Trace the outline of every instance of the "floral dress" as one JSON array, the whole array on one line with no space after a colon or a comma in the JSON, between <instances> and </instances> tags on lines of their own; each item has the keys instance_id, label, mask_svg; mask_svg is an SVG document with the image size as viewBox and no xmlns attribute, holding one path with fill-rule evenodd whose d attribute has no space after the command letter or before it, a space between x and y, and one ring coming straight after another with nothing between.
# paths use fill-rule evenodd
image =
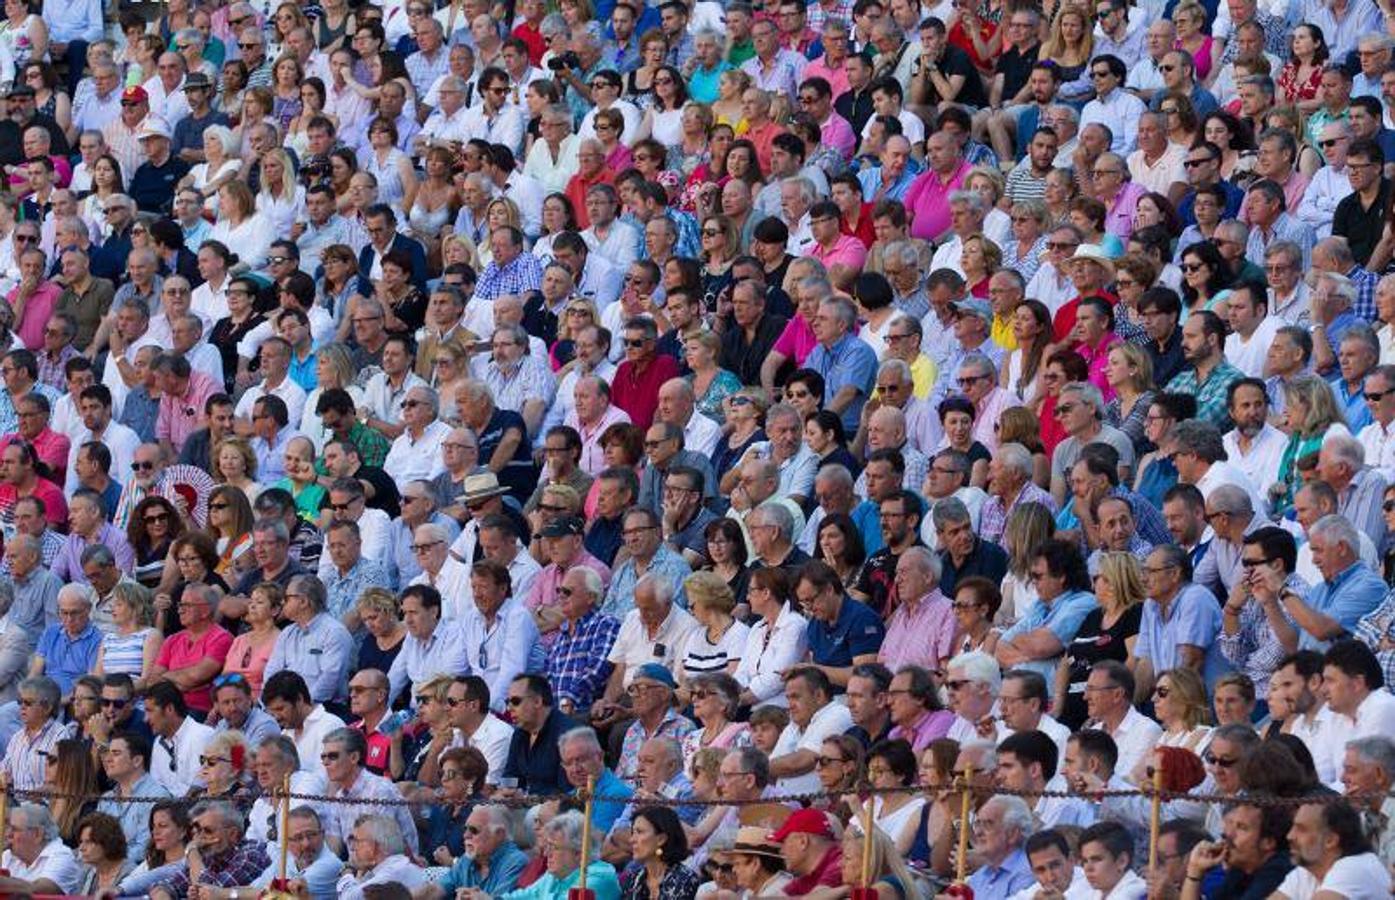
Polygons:
<instances>
[{"instance_id":1,"label":"floral dress","mask_svg":"<svg viewBox=\"0 0 1395 900\"><path fill-rule=\"evenodd\" d=\"M1278 86L1288 104L1293 104L1303 101L1315 99L1318 95L1323 70L1322 66L1314 66L1311 75L1301 84L1298 80L1299 64L1295 61L1291 61L1284 66L1278 80Z\"/></svg>"}]
</instances>

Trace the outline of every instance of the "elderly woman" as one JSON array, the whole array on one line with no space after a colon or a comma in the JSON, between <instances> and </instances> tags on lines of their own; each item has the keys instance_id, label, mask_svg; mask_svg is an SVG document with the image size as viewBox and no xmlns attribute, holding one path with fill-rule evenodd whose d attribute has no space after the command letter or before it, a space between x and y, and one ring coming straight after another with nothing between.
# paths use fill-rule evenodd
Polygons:
<instances>
[{"instance_id":1,"label":"elderly woman","mask_svg":"<svg viewBox=\"0 0 1395 900\"><path fill-rule=\"evenodd\" d=\"M723 577L711 571L698 571L684 580L684 589L690 610L702 628L690 638L682 664L680 678L684 685L679 694L679 701L686 705L686 681L707 673L723 673L729 675L735 671L749 635L749 626L735 619L732 614L736 604L734 592Z\"/></svg>"},{"instance_id":2,"label":"elderly woman","mask_svg":"<svg viewBox=\"0 0 1395 900\"><path fill-rule=\"evenodd\" d=\"M500 900L553 900L567 896L569 889L579 884L584 820L581 812L571 811L557 815L543 827L539 848L546 861L546 873L527 887L502 894ZM614 866L599 859L599 842L601 835L593 832L587 872L587 888L595 893L596 900L620 900L621 888ZM656 839L645 844L651 854L659 848ZM477 900L494 900L489 895L477 892ZM690 892L682 895L688 900L693 896ZM659 899L657 891L652 896Z\"/></svg>"},{"instance_id":3,"label":"elderly woman","mask_svg":"<svg viewBox=\"0 0 1395 900\"><path fill-rule=\"evenodd\" d=\"M235 637L228 650L223 669L224 674L238 674L247 679L254 696L260 697L265 669L280 633L276 623L282 612L284 592L276 583L261 583L251 590L243 620L248 629Z\"/></svg>"},{"instance_id":4,"label":"elderly woman","mask_svg":"<svg viewBox=\"0 0 1395 900\"><path fill-rule=\"evenodd\" d=\"M762 388L741 388L726 397L722 404L724 424L727 426L719 440L712 458L714 474L720 480L735 466L754 442L767 440L762 424L769 405Z\"/></svg>"},{"instance_id":5,"label":"elderly woman","mask_svg":"<svg viewBox=\"0 0 1395 900\"><path fill-rule=\"evenodd\" d=\"M441 780L440 799L428 807L423 833L425 840L421 846L433 848L433 860L439 864L448 865L465 853L464 838L470 827L465 823L483 799L488 763L481 751L474 747L456 747L445 751L441 759ZM498 819L499 807L492 807L491 818Z\"/></svg>"},{"instance_id":6,"label":"elderly woman","mask_svg":"<svg viewBox=\"0 0 1395 900\"><path fill-rule=\"evenodd\" d=\"M691 761L700 750L711 748L725 750L750 744L750 734L748 724L734 720L740 705L741 688L729 674L719 672L698 675L690 679L685 689L697 720L701 727L683 738L682 747L685 760Z\"/></svg>"},{"instance_id":7,"label":"elderly woman","mask_svg":"<svg viewBox=\"0 0 1395 900\"><path fill-rule=\"evenodd\" d=\"M780 568L762 568L751 573L747 595L751 610L758 618L734 676L743 687L742 702L747 705L762 703L783 695L782 673L798 661L802 653L803 635L808 623L806 619L792 608L793 588L790 577Z\"/></svg>"},{"instance_id":8,"label":"elderly woman","mask_svg":"<svg viewBox=\"0 0 1395 900\"><path fill-rule=\"evenodd\" d=\"M113 627L103 630L102 642L92 671L100 675L124 673L133 677L137 691L145 688L145 675L154 663L163 640L161 630L154 628L155 612L151 591L144 586L123 580L114 587L110 604ZM187 552L181 543L193 537L192 532L176 541L173 554L177 563L180 554Z\"/></svg>"},{"instance_id":9,"label":"elderly woman","mask_svg":"<svg viewBox=\"0 0 1395 900\"><path fill-rule=\"evenodd\" d=\"M236 730L217 731L203 746L199 758L200 767L198 777L202 784L193 788L188 797L200 800L222 800L234 803L245 817L256 798L257 788L250 774L252 752L243 733Z\"/></svg>"}]
</instances>

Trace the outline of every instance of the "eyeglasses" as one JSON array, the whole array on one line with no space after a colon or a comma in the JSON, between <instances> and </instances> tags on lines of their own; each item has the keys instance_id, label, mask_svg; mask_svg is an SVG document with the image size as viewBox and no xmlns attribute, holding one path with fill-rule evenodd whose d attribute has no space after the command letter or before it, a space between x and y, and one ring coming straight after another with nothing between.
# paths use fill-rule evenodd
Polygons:
<instances>
[{"instance_id":1,"label":"eyeglasses","mask_svg":"<svg viewBox=\"0 0 1395 900\"><path fill-rule=\"evenodd\" d=\"M410 547L411 551L418 554L427 552L434 547L445 543L441 540L417 544L412 544Z\"/></svg>"},{"instance_id":2,"label":"eyeglasses","mask_svg":"<svg viewBox=\"0 0 1395 900\"><path fill-rule=\"evenodd\" d=\"M511 708L515 708L522 705L526 699L525 697L517 696L511 696L506 699L506 705Z\"/></svg>"},{"instance_id":3,"label":"eyeglasses","mask_svg":"<svg viewBox=\"0 0 1395 900\"><path fill-rule=\"evenodd\" d=\"M101 698L100 705L105 708L123 709L131 700L123 698Z\"/></svg>"},{"instance_id":4,"label":"eyeglasses","mask_svg":"<svg viewBox=\"0 0 1395 900\"><path fill-rule=\"evenodd\" d=\"M1186 272L1190 273L1194 273L1206 268L1206 265L1201 263L1184 263L1181 268Z\"/></svg>"},{"instance_id":5,"label":"eyeglasses","mask_svg":"<svg viewBox=\"0 0 1395 900\"><path fill-rule=\"evenodd\" d=\"M1320 140L1318 142L1319 147L1326 149L1332 147L1341 142L1342 138L1334 138L1330 139Z\"/></svg>"},{"instance_id":6,"label":"eyeglasses","mask_svg":"<svg viewBox=\"0 0 1395 900\"><path fill-rule=\"evenodd\" d=\"M1243 568L1247 570L1253 569L1274 561L1266 557L1267 558L1253 559L1242 558L1241 563Z\"/></svg>"},{"instance_id":7,"label":"eyeglasses","mask_svg":"<svg viewBox=\"0 0 1395 900\"><path fill-rule=\"evenodd\" d=\"M849 761L840 757L819 756L815 764L821 768L843 764Z\"/></svg>"},{"instance_id":8,"label":"eyeglasses","mask_svg":"<svg viewBox=\"0 0 1395 900\"><path fill-rule=\"evenodd\" d=\"M647 342L647 339L624 339L624 346L628 348L643 348Z\"/></svg>"},{"instance_id":9,"label":"eyeglasses","mask_svg":"<svg viewBox=\"0 0 1395 900\"><path fill-rule=\"evenodd\" d=\"M1170 695L1170 690L1168 687L1160 686L1155 689L1154 696L1160 699L1165 699Z\"/></svg>"},{"instance_id":10,"label":"eyeglasses","mask_svg":"<svg viewBox=\"0 0 1395 900\"><path fill-rule=\"evenodd\" d=\"M1208 752L1202 757L1205 764L1219 768L1228 769L1233 767L1238 764L1239 760L1235 758L1228 758L1216 756L1212 753Z\"/></svg>"},{"instance_id":11,"label":"eyeglasses","mask_svg":"<svg viewBox=\"0 0 1395 900\"><path fill-rule=\"evenodd\" d=\"M209 510L223 510L228 508L230 504L224 501L210 502L208 505Z\"/></svg>"},{"instance_id":12,"label":"eyeglasses","mask_svg":"<svg viewBox=\"0 0 1395 900\"><path fill-rule=\"evenodd\" d=\"M155 467L155 463L151 461L133 461L130 468L134 471L151 471Z\"/></svg>"},{"instance_id":13,"label":"eyeglasses","mask_svg":"<svg viewBox=\"0 0 1395 900\"><path fill-rule=\"evenodd\" d=\"M1177 68L1177 64L1163 64L1158 67L1160 72L1168 73L1173 71ZM1168 114L1177 112L1176 107L1166 111Z\"/></svg>"},{"instance_id":14,"label":"eyeglasses","mask_svg":"<svg viewBox=\"0 0 1395 900\"><path fill-rule=\"evenodd\" d=\"M1072 403L1065 403L1057 406L1054 412L1055 417L1061 417L1067 415L1080 404Z\"/></svg>"},{"instance_id":15,"label":"eyeglasses","mask_svg":"<svg viewBox=\"0 0 1395 900\"><path fill-rule=\"evenodd\" d=\"M199 758L200 765L204 767L212 766L222 762L232 762L228 758L212 756L201 756Z\"/></svg>"}]
</instances>

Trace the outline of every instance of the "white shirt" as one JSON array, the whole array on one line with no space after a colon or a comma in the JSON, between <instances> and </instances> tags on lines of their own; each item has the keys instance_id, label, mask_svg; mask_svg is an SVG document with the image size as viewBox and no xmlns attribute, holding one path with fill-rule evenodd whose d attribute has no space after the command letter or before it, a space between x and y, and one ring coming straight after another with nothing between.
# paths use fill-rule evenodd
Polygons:
<instances>
[{"instance_id":1,"label":"white shirt","mask_svg":"<svg viewBox=\"0 0 1395 900\"><path fill-rule=\"evenodd\" d=\"M199 756L214 733L213 729L187 716L171 740L155 737L152 750L151 775L176 798L187 794L190 788L199 783L198 776L200 768Z\"/></svg>"},{"instance_id":2,"label":"white shirt","mask_svg":"<svg viewBox=\"0 0 1395 900\"><path fill-rule=\"evenodd\" d=\"M958 273L961 277L965 277L961 266L963 246L960 236L956 235L936 250L932 259L931 271L942 268L948 268Z\"/></svg>"},{"instance_id":3,"label":"white shirt","mask_svg":"<svg viewBox=\"0 0 1395 900\"><path fill-rule=\"evenodd\" d=\"M1310 721L1305 715L1297 716L1289 733L1301 740L1308 749L1313 759L1319 781L1324 784L1339 787L1339 780L1345 754L1346 739L1335 730L1340 727L1340 720L1324 703Z\"/></svg>"},{"instance_id":4,"label":"white shirt","mask_svg":"<svg viewBox=\"0 0 1395 900\"><path fill-rule=\"evenodd\" d=\"M65 479L65 490L69 495L80 486L76 468L77 455L82 444L93 441L105 443L112 456L110 474L112 478L123 483L130 478L131 466L135 452L140 445L140 438L129 426L111 420L100 437L84 427L79 438L71 442Z\"/></svg>"},{"instance_id":5,"label":"white shirt","mask_svg":"<svg viewBox=\"0 0 1395 900\"><path fill-rule=\"evenodd\" d=\"M1249 496L1254 510L1262 517L1266 517L1266 506L1264 498L1256 487L1240 468L1226 461L1219 461L1212 464L1206 473L1195 485L1205 498L1209 498L1215 489L1223 485L1233 485L1243 488Z\"/></svg>"},{"instance_id":6,"label":"white shirt","mask_svg":"<svg viewBox=\"0 0 1395 900\"><path fill-rule=\"evenodd\" d=\"M1268 349L1279 329L1287 324L1276 316L1267 315L1258 325L1247 341L1237 332L1233 332L1225 338L1224 353L1226 360L1248 377L1259 378L1264 377L1264 365Z\"/></svg>"},{"instance_id":7,"label":"white shirt","mask_svg":"<svg viewBox=\"0 0 1395 900\"><path fill-rule=\"evenodd\" d=\"M184 80L182 76L180 83L170 90L166 90L159 75L155 75L142 85L148 96L150 113L163 119L170 127L171 131L184 118L192 114L183 86Z\"/></svg>"},{"instance_id":8,"label":"white shirt","mask_svg":"<svg viewBox=\"0 0 1395 900\"><path fill-rule=\"evenodd\" d=\"M524 117L518 108L505 104L492 117L487 113L482 102L465 111L461 120L463 132L466 140L478 138L507 146L517 156L522 154L524 136L526 125Z\"/></svg>"},{"instance_id":9,"label":"white shirt","mask_svg":"<svg viewBox=\"0 0 1395 900\"><path fill-rule=\"evenodd\" d=\"M1343 724L1351 723L1353 729L1346 738L1348 741L1370 736L1388 736L1395 733L1395 694L1391 694L1387 689L1372 690L1365 699L1359 704L1354 717L1336 714Z\"/></svg>"},{"instance_id":10,"label":"white shirt","mask_svg":"<svg viewBox=\"0 0 1395 900\"><path fill-rule=\"evenodd\" d=\"M364 390L366 403L372 417L393 424L398 424L401 420L402 403L406 398L407 392L414 387L428 387L427 383L409 368L400 387L393 387L386 372L380 372L372 376L367 383Z\"/></svg>"},{"instance_id":11,"label":"white shirt","mask_svg":"<svg viewBox=\"0 0 1395 900\"><path fill-rule=\"evenodd\" d=\"M1073 871L1073 875L1071 883L1063 895L1063 900L1086 900L1093 895L1094 891L1089 885L1081 868L1077 867ZM1039 883L1035 883L1011 896L1008 900L1037 900L1038 891L1043 888Z\"/></svg>"},{"instance_id":12,"label":"white shirt","mask_svg":"<svg viewBox=\"0 0 1395 900\"><path fill-rule=\"evenodd\" d=\"M1313 228L1318 239L1330 236L1335 211L1339 202L1352 192L1346 167L1338 171L1329 165L1319 169L1312 177L1296 212L1297 218Z\"/></svg>"},{"instance_id":13,"label":"white shirt","mask_svg":"<svg viewBox=\"0 0 1395 900\"><path fill-rule=\"evenodd\" d=\"M638 609L631 609L624 617L615 641L607 658L614 666L624 666L624 686L628 687L637 669L645 663L656 662L673 671L686 654L689 641L700 627L692 615L678 606L671 606L669 614L652 637L648 629L641 620Z\"/></svg>"},{"instance_id":14,"label":"white shirt","mask_svg":"<svg viewBox=\"0 0 1395 900\"><path fill-rule=\"evenodd\" d=\"M322 704L316 704L309 715L304 719L298 733L290 729L283 729L283 735L291 738L295 743L299 759L299 770L316 775L323 779L327 777L320 759L320 754L325 737L334 730L345 727L344 721L337 716L327 711Z\"/></svg>"},{"instance_id":15,"label":"white shirt","mask_svg":"<svg viewBox=\"0 0 1395 900\"><path fill-rule=\"evenodd\" d=\"M1117 884L1107 893L1093 889L1084 896L1091 900L1142 900L1147 894L1147 883L1132 870L1127 870Z\"/></svg>"},{"instance_id":16,"label":"white shirt","mask_svg":"<svg viewBox=\"0 0 1395 900\"><path fill-rule=\"evenodd\" d=\"M466 745L474 747L483 754L488 764L488 774L485 780L490 784L497 784L506 764L514 728L489 712L474 733L465 739Z\"/></svg>"},{"instance_id":17,"label":"white shirt","mask_svg":"<svg viewBox=\"0 0 1395 900\"><path fill-rule=\"evenodd\" d=\"M616 219L609 224L604 240L600 237L594 225L582 232L581 236L586 243L591 254L600 254L619 268L626 269L639 258L639 251L642 237L636 228L627 222Z\"/></svg>"},{"instance_id":18,"label":"white shirt","mask_svg":"<svg viewBox=\"0 0 1395 900\"><path fill-rule=\"evenodd\" d=\"M43 847L33 862L28 865L11 850L3 852L3 865L10 877L29 882L45 879L52 880L64 894L77 894L83 880L84 868L79 862L73 850L66 846L61 838L56 838Z\"/></svg>"},{"instance_id":19,"label":"white shirt","mask_svg":"<svg viewBox=\"0 0 1395 900\"><path fill-rule=\"evenodd\" d=\"M473 608L473 600L470 582L470 566L449 553L434 581L425 570L411 581L412 585L429 584L435 587L442 596L442 620L462 620L467 610Z\"/></svg>"},{"instance_id":20,"label":"white shirt","mask_svg":"<svg viewBox=\"0 0 1395 900\"><path fill-rule=\"evenodd\" d=\"M1176 144L1169 143L1162 156L1150 165L1146 160L1146 153L1141 149L1136 150L1127 157L1127 164L1132 181L1136 182L1153 192L1167 196L1173 184L1186 182L1184 164L1187 150Z\"/></svg>"},{"instance_id":21,"label":"white shirt","mask_svg":"<svg viewBox=\"0 0 1395 900\"><path fill-rule=\"evenodd\" d=\"M1383 365L1395 363L1395 328L1388 324L1382 324L1376 331L1381 350L1379 362ZM1307 287L1301 283L1300 286Z\"/></svg>"},{"instance_id":22,"label":"white shirt","mask_svg":"<svg viewBox=\"0 0 1395 900\"><path fill-rule=\"evenodd\" d=\"M470 136L467 132L467 120L470 110L463 108L448 116L443 109L438 109L427 118L418 136L423 139L433 139L440 142L451 141L466 142Z\"/></svg>"},{"instance_id":23,"label":"white shirt","mask_svg":"<svg viewBox=\"0 0 1395 900\"><path fill-rule=\"evenodd\" d=\"M441 446L452 431L451 427L437 418L425 428L419 438L413 439L409 430L405 430L393 441L383 464L383 470L399 485L415 480L430 480L444 471L444 458Z\"/></svg>"},{"instance_id":24,"label":"white shirt","mask_svg":"<svg viewBox=\"0 0 1395 900\"><path fill-rule=\"evenodd\" d=\"M536 649L540 655L539 633L533 616L520 599L524 594L516 588L496 613L494 623L491 627L473 603L466 607L461 618L461 627L470 671L484 678L489 689L492 709L503 712L507 690L514 677L526 671L537 671L538 667L530 664Z\"/></svg>"},{"instance_id":25,"label":"white shirt","mask_svg":"<svg viewBox=\"0 0 1395 900\"><path fill-rule=\"evenodd\" d=\"M904 137L914 146L922 142L925 138L925 126L923 120L917 115L903 108L897 116L902 125ZM859 136L865 141L870 133L872 121L870 118ZM918 58L918 54L913 54L914 46L906 50L905 58L912 59Z\"/></svg>"},{"instance_id":26,"label":"white shirt","mask_svg":"<svg viewBox=\"0 0 1395 900\"><path fill-rule=\"evenodd\" d=\"M837 701L831 701L813 715L806 728L800 729L794 721L790 721L782 732L771 755L773 760L800 750L808 750L818 754L825 739L843 733L852 727L853 723L847 706ZM813 792L820 790L818 777L812 768L805 774L777 779L776 790L782 794Z\"/></svg>"},{"instance_id":27,"label":"white shirt","mask_svg":"<svg viewBox=\"0 0 1395 900\"><path fill-rule=\"evenodd\" d=\"M1308 900L1320 892L1352 900L1388 900L1391 882L1390 873L1374 852L1340 858L1328 871L1320 883L1306 867L1298 866L1291 871L1275 892L1274 896L1297 900Z\"/></svg>"},{"instance_id":28,"label":"white shirt","mask_svg":"<svg viewBox=\"0 0 1395 900\"><path fill-rule=\"evenodd\" d=\"M1131 772L1137 764L1157 743L1162 734L1162 729L1157 723L1138 712L1136 708L1131 706L1115 731L1111 732L1100 723L1091 723L1087 727L1100 728L1108 733L1114 738L1118 749L1118 757L1115 767L1116 772Z\"/></svg>"},{"instance_id":29,"label":"white shirt","mask_svg":"<svg viewBox=\"0 0 1395 900\"><path fill-rule=\"evenodd\" d=\"M237 344L237 356L249 360L254 359L263 343L270 338L277 335L277 327L275 321L275 312L272 317L255 326ZM313 346L320 346L331 341L336 324L330 313L318 304L314 304L306 313L309 321Z\"/></svg>"},{"instance_id":30,"label":"white shirt","mask_svg":"<svg viewBox=\"0 0 1395 900\"><path fill-rule=\"evenodd\" d=\"M807 620L792 609L788 601L781 610L773 626L763 618L754 625L734 677L743 688L749 689L759 702L787 708L788 702L784 694L781 672L804 658L807 648Z\"/></svg>"},{"instance_id":31,"label":"white shirt","mask_svg":"<svg viewBox=\"0 0 1395 900\"><path fill-rule=\"evenodd\" d=\"M694 410L683 430L684 436L684 448L704 456L711 457L715 451L722 435L722 427L705 415Z\"/></svg>"},{"instance_id":32,"label":"white shirt","mask_svg":"<svg viewBox=\"0 0 1395 900\"><path fill-rule=\"evenodd\" d=\"M470 671L465 651L463 633L458 622L442 619L428 639L422 641L409 631L389 671L390 699L395 699L405 686L424 682L440 673L466 673Z\"/></svg>"},{"instance_id":33,"label":"white shirt","mask_svg":"<svg viewBox=\"0 0 1395 900\"><path fill-rule=\"evenodd\" d=\"M302 419L307 393L287 374L278 386L269 390L265 379L245 391L235 409L235 416L250 419L256 402L268 393L277 397L284 401L288 412L288 423L298 422Z\"/></svg>"},{"instance_id":34,"label":"white shirt","mask_svg":"<svg viewBox=\"0 0 1395 900\"><path fill-rule=\"evenodd\" d=\"M1367 464L1378 469L1388 482L1395 481L1395 419L1389 425L1383 426L1378 422L1374 422L1364 427L1356 437L1365 449L1365 457Z\"/></svg>"},{"instance_id":35,"label":"white shirt","mask_svg":"<svg viewBox=\"0 0 1395 900\"><path fill-rule=\"evenodd\" d=\"M1266 421L1259 434L1252 440L1248 454L1241 450L1236 432L1233 428L1223 436L1222 440L1231 464L1239 468L1256 488L1263 490L1278 481L1280 462L1289 438ZM1392 453L1395 454L1395 444L1392 444Z\"/></svg>"},{"instance_id":36,"label":"white shirt","mask_svg":"<svg viewBox=\"0 0 1395 900\"><path fill-rule=\"evenodd\" d=\"M1109 128L1112 135L1111 152L1126 156L1135 150L1139 117L1147 110L1142 100L1120 87L1111 92L1108 97L1095 99L1086 104L1080 116L1079 128L1082 132L1087 124L1099 123Z\"/></svg>"},{"instance_id":37,"label":"white shirt","mask_svg":"<svg viewBox=\"0 0 1395 900\"><path fill-rule=\"evenodd\" d=\"M346 869L339 879L338 886L340 900L363 900L364 894L362 888L374 884L397 884L411 890L421 887L427 883L425 869L415 864L406 855L398 854L385 859L361 877L356 876L350 871Z\"/></svg>"}]
</instances>

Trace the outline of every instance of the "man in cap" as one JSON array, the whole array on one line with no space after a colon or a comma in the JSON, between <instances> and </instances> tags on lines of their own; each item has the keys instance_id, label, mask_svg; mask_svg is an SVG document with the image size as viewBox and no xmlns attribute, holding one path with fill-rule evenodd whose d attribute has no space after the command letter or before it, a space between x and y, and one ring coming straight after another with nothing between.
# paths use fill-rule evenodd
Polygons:
<instances>
[{"instance_id":1,"label":"man in cap","mask_svg":"<svg viewBox=\"0 0 1395 900\"><path fill-rule=\"evenodd\" d=\"M185 77L182 88L189 108L187 115L177 121L173 129L171 153L190 166L205 161L203 146L203 134L208 127L215 124L229 125L228 115L211 107L214 90L214 84L204 72L192 72Z\"/></svg>"},{"instance_id":2,"label":"man in cap","mask_svg":"<svg viewBox=\"0 0 1395 900\"><path fill-rule=\"evenodd\" d=\"M125 88L121 96L121 117L102 128L105 143L120 164L123 172L134 172L144 159L139 137L144 122L149 113L149 96L143 87L137 85Z\"/></svg>"},{"instance_id":3,"label":"man in cap","mask_svg":"<svg viewBox=\"0 0 1395 900\"><path fill-rule=\"evenodd\" d=\"M1053 331L1055 340L1061 343L1068 340L1074 328L1080 301L1086 297L1096 295L1103 296L1113 302L1114 298L1105 292L1105 287L1113 281L1114 265L1101 244L1081 244L1066 264L1065 270L1079 293L1063 305L1055 312L1053 319Z\"/></svg>"},{"instance_id":4,"label":"man in cap","mask_svg":"<svg viewBox=\"0 0 1395 900\"><path fill-rule=\"evenodd\" d=\"M171 153L171 129L164 119L153 115L147 118L138 136L145 159L132 175L128 191L141 211L168 214L172 206L176 185L190 170L189 164Z\"/></svg>"},{"instance_id":5,"label":"man in cap","mask_svg":"<svg viewBox=\"0 0 1395 900\"><path fill-rule=\"evenodd\" d=\"M826 813L818 810L806 808L794 812L781 827L769 836L769 841L780 845L780 854L785 862L785 868L795 876L784 888L786 896L803 896L818 887L835 887L841 884L842 851L838 836Z\"/></svg>"}]
</instances>

